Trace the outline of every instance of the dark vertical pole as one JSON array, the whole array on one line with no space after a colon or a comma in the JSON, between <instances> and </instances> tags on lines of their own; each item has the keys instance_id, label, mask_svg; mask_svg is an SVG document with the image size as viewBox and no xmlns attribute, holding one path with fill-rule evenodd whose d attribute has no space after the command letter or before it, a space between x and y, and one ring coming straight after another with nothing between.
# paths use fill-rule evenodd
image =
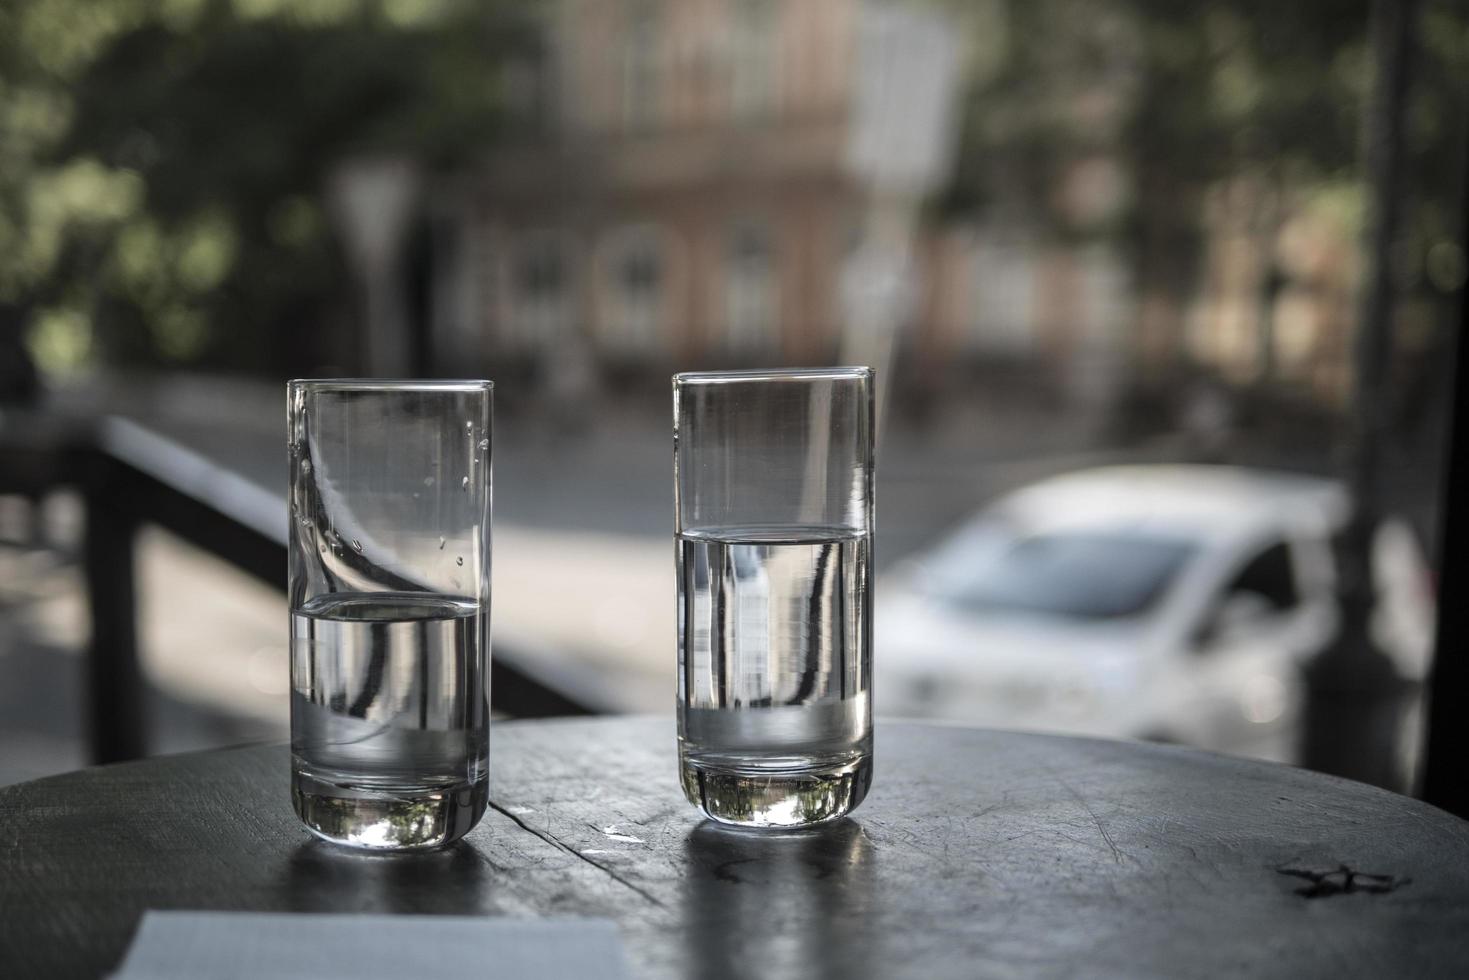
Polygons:
<instances>
[{"instance_id":1,"label":"dark vertical pole","mask_svg":"<svg viewBox=\"0 0 1469 980\"><path fill-rule=\"evenodd\" d=\"M1354 387L1346 449L1354 512L1339 547L1339 598L1341 620L1338 638L1306 671L1308 693L1302 760L1311 768L1402 789L1406 775L1397 771L1395 751L1405 699L1405 684L1390 661L1370 640L1370 619L1374 599L1371 562L1372 537L1379 513L1379 479L1384 431L1389 415L1385 395L1391 345L1393 301L1392 254L1402 211L1403 140L1417 6L1416 0L1374 0L1371 29L1376 74L1364 126L1366 180L1369 204L1365 243L1367 277L1354 351Z\"/></svg>"},{"instance_id":2,"label":"dark vertical pole","mask_svg":"<svg viewBox=\"0 0 1469 980\"><path fill-rule=\"evenodd\" d=\"M1469 327L1469 289L1461 285L1458 296L1460 329L1454 342L1456 350L1453 399L1442 510L1443 515L1438 587L1438 622L1429 692L1429 701L1422 775L1422 796L1427 802L1469 819L1469 776L1464 769L1469 750L1469 713L1462 699L1469 690L1469 658L1464 655L1469 642L1469 605L1455 600L1469 583L1469 344L1463 340ZM1469 230L1469 170L1460 191L1464 210L1461 234Z\"/></svg>"},{"instance_id":3,"label":"dark vertical pole","mask_svg":"<svg viewBox=\"0 0 1469 980\"><path fill-rule=\"evenodd\" d=\"M134 571L134 541L137 523L118 502L118 487L107 477L112 468L103 463L90 476L86 497L85 566L91 618L91 640L88 661L88 692L92 760L98 764L140 758L145 754L144 686L138 663Z\"/></svg>"}]
</instances>

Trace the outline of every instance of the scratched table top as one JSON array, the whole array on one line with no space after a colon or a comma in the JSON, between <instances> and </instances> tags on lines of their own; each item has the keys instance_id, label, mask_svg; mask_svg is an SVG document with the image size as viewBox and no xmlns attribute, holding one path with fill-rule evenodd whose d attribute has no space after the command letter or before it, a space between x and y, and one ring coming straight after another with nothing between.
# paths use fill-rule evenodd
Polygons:
<instances>
[{"instance_id":1,"label":"scratched table top","mask_svg":"<svg viewBox=\"0 0 1469 980\"><path fill-rule=\"evenodd\" d=\"M1251 975L1469 976L1469 823L1406 797L1306 771L1159 746L910 724L878 724L874 789L853 818L818 831L777 835L724 831L701 821L677 789L671 719L610 719L498 723L492 733L492 809L463 843L438 853L405 857L357 856L314 841L289 810L287 749L267 746L176 756L83 771L0 790L0 977L99 977L117 965L145 908L611 917L619 924L636 975L648 977L1107 977Z\"/></svg>"}]
</instances>

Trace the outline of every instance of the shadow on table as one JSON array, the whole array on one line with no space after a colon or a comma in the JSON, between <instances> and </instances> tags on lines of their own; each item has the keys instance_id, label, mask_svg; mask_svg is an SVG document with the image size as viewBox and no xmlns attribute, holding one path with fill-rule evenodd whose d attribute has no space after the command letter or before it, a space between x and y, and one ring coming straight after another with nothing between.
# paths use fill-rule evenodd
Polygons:
<instances>
[{"instance_id":1,"label":"shadow on table","mask_svg":"<svg viewBox=\"0 0 1469 980\"><path fill-rule=\"evenodd\" d=\"M815 830L781 832L733 830L706 820L686 837L687 877L686 932L688 961L700 976L772 976L841 977L862 975L875 940L871 904L876 849L856 821L846 819Z\"/></svg>"},{"instance_id":2,"label":"shadow on table","mask_svg":"<svg viewBox=\"0 0 1469 980\"><path fill-rule=\"evenodd\" d=\"M408 914L472 914L489 906L495 883L491 870L470 845L460 842L443 849L426 853L394 854L355 853L314 839L293 850L286 868L286 891L292 911L401 913Z\"/></svg>"}]
</instances>

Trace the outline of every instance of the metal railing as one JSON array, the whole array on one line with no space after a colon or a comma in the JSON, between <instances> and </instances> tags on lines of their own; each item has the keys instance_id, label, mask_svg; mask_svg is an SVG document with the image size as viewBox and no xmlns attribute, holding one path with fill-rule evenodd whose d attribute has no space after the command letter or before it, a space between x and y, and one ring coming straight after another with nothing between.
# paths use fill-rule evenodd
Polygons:
<instances>
[{"instance_id":1,"label":"metal railing","mask_svg":"<svg viewBox=\"0 0 1469 980\"><path fill-rule=\"evenodd\" d=\"M114 416L87 422L68 422L43 416L10 417L0 429L0 492L40 494L65 485L79 489L85 502L84 572L88 596L91 637L86 666L88 730L92 759L99 764L144 757L147 746L145 687L138 655L137 594L134 574L136 533L143 524L157 525L267 584L284 591L287 565L287 506L284 496L273 494L228 468L134 421ZM497 644L492 655L491 696L494 709L522 718L597 713L612 707L598 699L593 681L535 652Z\"/></svg>"}]
</instances>

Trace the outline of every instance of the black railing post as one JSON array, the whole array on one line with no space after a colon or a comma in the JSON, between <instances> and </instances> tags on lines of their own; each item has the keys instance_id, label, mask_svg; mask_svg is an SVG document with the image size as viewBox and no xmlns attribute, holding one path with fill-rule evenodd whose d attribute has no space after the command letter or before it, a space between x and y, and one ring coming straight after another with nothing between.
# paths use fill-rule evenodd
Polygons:
<instances>
[{"instance_id":1,"label":"black railing post","mask_svg":"<svg viewBox=\"0 0 1469 980\"><path fill-rule=\"evenodd\" d=\"M100 459L87 478L86 493L85 573L91 622L90 654L87 660L87 689L91 761L99 764L141 758L146 754L144 687L138 656L134 566L137 519L125 506L115 467Z\"/></svg>"},{"instance_id":2,"label":"black railing post","mask_svg":"<svg viewBox=\"0 0 1469 980\"><path fill-rule=\"evenodd\" d=\"M1305 767L1403 790L1407 781L1395 758L1410 689L1386 655L1373 642L1370 628L1373 602L1372 541L1381 512L1380 478L1388 418L1388 370L1392 349L1392 318L1395 297L1391 265L1403 208L1406 111L1415 46L1417 0L1373 0L1371 33L1376 74L1365 117L1364 133L1368 215L1365 231L1366 276L1361 315L1354 339L1354 387L1348 420L1347 473L1354 511L1338 547L1340 624L1337 639L1305 669L1307 695L1301 757Z\"/></svg>"},{"instance_id":3,"label":"black railing post","mask_svg":"<svg viewBox=\"0 0 1469 980\"><path fill-rule=\"evenodd\" d=\"M1458 599L1469 580L1469 340L1469 289L1461 284L1458 295L1458 333L1453 342L1455 363L1442 502L1442 531L1439 544L1438 620L1428 692L1429 698L1423 748L1421 795L1424 800L1469 820L1469 782L1464 767L1469 755L1469 713L1463 701L1469 690L1469 608ZM1462 198L1461 230L1469 230L1469 189ZM1465 188L1469 188L1469 152L1465 152L1466 174Z\"/></svg>"}]
</instances>

